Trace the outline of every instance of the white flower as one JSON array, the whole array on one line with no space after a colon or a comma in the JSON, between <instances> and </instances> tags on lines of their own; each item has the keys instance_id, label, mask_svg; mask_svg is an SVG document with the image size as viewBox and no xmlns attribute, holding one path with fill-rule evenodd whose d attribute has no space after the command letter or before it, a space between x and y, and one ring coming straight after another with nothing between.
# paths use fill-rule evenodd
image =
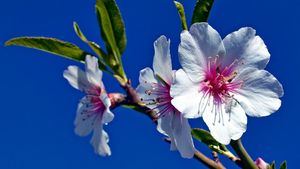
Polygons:
<instances>
[{"instance_id":1,"label":"white flower","mask_svg":"<svg viewBox=\"0 0 300 169\"><path fill-rule=\"evenodd\" d=\"M254 29L247 27L241 29L228 35L222 40L218 32L206 23L198 23L191 26L190 30L181 32L181 43L179 47L179 57L183 70L176 71L176 78L174 84L171 88L172 104L187 118L196 118L201 116L209 128L212 135L219 142L228 145L231 139L235 140L239 139L246 130L247 119L246 115L257 117L267 116L278 110L281 105L280 97L284 95L282 86L275 77L264 69L269 61L270 55L263 41L256 33Z\"/></svg>"},{"instance_id":2,"label":"white flower","mask_svg":"<svg viewBox=\"0 0 300 169\"><path fill-rule=\"evenodd\" d=\"M173 80L173 75L170 52L170 43L165 36L162 36L154 42L155 55L154 56L153 67L154 73L150 68L146 68L140 71L140 79L139 77L140 84L137 88L137 91L143 102L151 109L157 111L158 123L157 130L161 133L167 136L171 139L171 150L175 150L178 149L182 157L187 158L192 158L195 152L195 150L191 134L191 129L187 119L183 117L181 113L171 104L170 87Z\"/></svg>"},{"instance_id":3,"label":"white flower","mask_svg":"<svg viewBox=\"0 0 300 169\"><path fill-rule=\"evenodd\" d=\"M107 95L102 81L102 71L98 67L98 58L90 56L86 56L85 64L86 62L85 72L76 66L69 66L67 70L65 70L63 76L67 79L71 86L86 93L86 96L82 98L78 106L76 118L74 123L75 125L75 133L80 136L88 136L93 130L93 135L90 142L94 148L95 152L96 153L102 156L110 156L111 152L110 148L108 144L109 140L108 134L103 130L103 125L112 121L114 117L112 113L109 108L111 104L110 100Z\"/></svg>"}]
</instances>

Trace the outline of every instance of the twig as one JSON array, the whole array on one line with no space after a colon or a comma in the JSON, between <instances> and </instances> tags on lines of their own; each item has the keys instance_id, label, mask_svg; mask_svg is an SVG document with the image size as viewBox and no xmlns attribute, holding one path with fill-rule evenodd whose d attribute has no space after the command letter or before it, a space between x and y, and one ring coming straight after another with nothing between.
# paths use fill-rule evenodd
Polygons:
<instances>
[{"instance_id":1,"label":"twig","mask_svg":"<svg viewBox=\"0 0 300 169\"><path fill-rule=\"evenodd\" d=\"M154 111L148 108L144 105L141 102L136 91L131 85L131 81L129 79L128 82L124 84L121 84L121 86L126 92L127 96L124 95L119 93L113 93L109 94L110 99L112 103L111 107L112 109L117 107L121 105L129 106L133 109L137 111L141 112L149 117L152 121L156 122L157 118ZM200 152L197 149L194 155L194 158L202 163L206 166L212 169L225 169L225 167L221 164L220 160L218 163L209 158ZM170 144L170 140L166 139L165 141L169 142Z\"/></svg>"},{"instance_id":2,"label":"twig","mask_svg":"<svg viewBox=\"0 0 300 169\"><path fill-rule=\"evenodd\" d=\"M212 169L225 169L225 167L221 164L220 160L218 163L213 160L209 158L205 155L199 151L197 149L194 155L194 159L198 160L199 161L209 168ZM168 143L171 143L171 140L168 138L164 138L164 141Z\"/></svg>"},{"instance_id":3,"label":"twig","mask_svg":"<svg viewBox=\"0 0 300 169\"><path fill-rule=\"evenodd\" d=\"M225 168L222 164L220 160L217 152L213 151L212 150L212 155L215 162L216 163Z\"/></svg>"},{"instance_id":4,"label":"twig","mask_svg":"<svg viewBox=\"0 0 300 169\"><path fill-rule=\"evenodd\" d=\"M148 108L142 104L135 89L131 86L131 84L130 79L128 82L120 86L126 91L127 95L126 97L124 94L117 93L113 93L109 94L110 99L112 104L110 108L113 109L121 105L130 106L135 110L141 112L149 117L152 121L156 122L157 118L154 111ZM196 159L208 167L212 169L225 169L225 168L221 163L217 163L212 160L197 150L195 153L194 158Z\"/></svg>"},{"instance_id":5,"label":"twig","mask_svg":"<svg viewBox=\"0 0 300 169\"><path fill-rule=\"evenodd\" d=\"M258 167L257 167L252 159L243 146L241 141L240 139L235 141L234 140L230 143L232 147L241 159L241 164L243 169L258 169Z\"/></svg>"}]
</instances>

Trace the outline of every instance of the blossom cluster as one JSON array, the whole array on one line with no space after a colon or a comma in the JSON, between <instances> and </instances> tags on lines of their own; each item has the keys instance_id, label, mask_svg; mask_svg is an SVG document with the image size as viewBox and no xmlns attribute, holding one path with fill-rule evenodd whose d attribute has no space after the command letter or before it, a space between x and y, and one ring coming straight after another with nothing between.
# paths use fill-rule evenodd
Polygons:
<instances>
[{"instance_id":1,"label":"blossom cluster","mask_svg":"<svg viewBox=\"0 0 300 169\"><path fill-rule=\"evenodd\" d=\"M269 61L270 55L266 46L261 38L256 35L256 31L249 27L242 28L228 35L223 40L218 32L205 22L193 24L189 30L183 30L180 36L181 40L178 49L179 60L182 67L175 71L172 67L170 48L170 41L164 36L159 37L154 43L154 56L152 69L148 67L140 71L139 85L136 89L140 100L144 105L154 112L157 119L157 130L171 140L171 150L178 150L183 158L192 158L196 150L194 146L188 119L202 118L214 139L220 143L226 145L232 140L238 140L246 130L247 122L247 115L253 117L261 117L270 115L279 109L281 102L279 98L283 96L283 87L274 76L264 69ZM112 121L114 116L110 110L111 100L106 92L102 79L102 72L98 67L98 58L91 56L86 56L86 62L85 72L75 66L71 66L64 72L64 76L74 88L80 90L87 95L80 100L75 121L75 133L81 136L85 136L93 132L91 142L97 154L108 157L111 153L108 143L108 135L103 129L103 125Z\"/></svg>"}]
</instances>

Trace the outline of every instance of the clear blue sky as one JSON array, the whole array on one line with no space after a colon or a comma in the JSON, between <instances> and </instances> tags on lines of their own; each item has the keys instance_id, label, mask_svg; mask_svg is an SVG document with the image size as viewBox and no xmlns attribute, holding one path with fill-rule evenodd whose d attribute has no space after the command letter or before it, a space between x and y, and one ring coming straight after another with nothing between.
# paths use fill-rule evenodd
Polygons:
<instances>
[{"instance_id":1,"label":"clear blue sky","mask_svg":"<svg viewBox=\"0 0 300 169\"><path fill-rule=\"evenodd\" d=\"M70 64L80 64L49 54L34 50L17 47L4 48L1 44L0 51L1 58L0 67L1 76L0 91L1 95L0 100L1 109L0 114L0 169L86 169L107 168L130 169L163 169L167 168L186 169L201 168L201 164L194 160L186 160L181 158L177 152L170 152L167 144L162 141L162 136L156 131L154 126L149 119L136 112L122 108L114 109L115 119L106 129L109 133L111 140L112 156L108 158L102 158L95 155L89 143L89 137L83 138L76 136L73 131L73 122L78 101L84 95L71 87L62 76L63 70ZM245 1L231 0L216 0L209 22L223 36L244 26L253 26L266 43L271 54L271 59L267 69L271 72L280 80L284 87L285 93L282 106L278 112L266 118L250 118L247 131L243 138L245 146L254 158L261 156L268 161L276 160L277 164L286 159L290 168L297 168L299 146L297 142L299 138L299 98L300 94L299 85L299 55L300 23L299 1L295 0L277 2L269 0L249 0ZM0 43L2 44L10 38L23 35L50 36L73 42L87 49L85 45L76 36L72 29L72 22L76 20L87 36L91 39L99 42L99 30L94 11L94 0L54 0L50 1L32 0L0 1ZM128 40L128 46L123 57L126 72L136 87L139 70L152 65L153 49L153 42L159 35L163 34L170 38L174 65L178 69L177 50L181 28L177 12L171 0L155 0L147 1L135 0L127 1L117 0L125 21ZM114 79L105 74L104 80L109 92L121 91ZM185 5L188 18L190 19L195 0L181 1ZM202 119L192 120L192 126L197 127L203 126ZM229 168L236 168L227 159L221 158ZM200 144L198 148L210 155L206 147Z\"/></svg>"}]
</instances>

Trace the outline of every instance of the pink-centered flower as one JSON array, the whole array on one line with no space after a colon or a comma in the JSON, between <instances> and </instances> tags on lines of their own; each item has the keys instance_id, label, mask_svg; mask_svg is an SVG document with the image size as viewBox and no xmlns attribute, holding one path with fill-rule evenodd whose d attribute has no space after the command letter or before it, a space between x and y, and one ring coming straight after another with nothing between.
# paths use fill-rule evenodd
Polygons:
<instances>
[{"instance_id":1,"label":"pink-centered flower","mask_svg":"<svg viewBox=\"0 0 300 169\"><path fill-rule=\"evenodd\" d=\"M174 73L172 69L171 59L170 52L170 43L164 35L159 38L154 42L154 46L155 52L153 64L154 73L151 68L146 68L140 71L140 79L139 77L140 84L137 88L137 91L142 101L151 109L157 112L158 121L157 130L161 133L167 136L171 139L171 150L178 150L183 158L192 158L194 154L195 150L191 134L191 129L187 119L183 117L181 113L171 104L172 97L170 95L170 89L173 78Z\"/></svg>"},{"instance_id":2,"label":"pink-centered flower","mask_svg":"<svg viewBox=\"0 0 300 169\"><path fill-rule=\"evenodd\" d=\"M83 92L87 95L82 98L78 105L76 118L74 123L75 125L75 133L80 136L86 136L93 132L93 134L90 142L94 148L95 152L96 153L102 156L110 156L111 152L110 148L108 144L109 138L107 133L103 129L103 125L112 121L114 117L112 113L109 108L111 104L110 100L105 90L102 80L102 71L98 67L98 58L90 56L86 56L85 65L85 72L76 66L69 66L67 70L65 70L63 75L73 87Z\"/></svg>"},{"instance_id":3,"label":"pink-centered flower","mask_svg":"<svg viewBox=\"0 0 300 169\"><path fill-rule=\"evenodd\" d=\"M183 31L181 34L181 42L179 48L179 58L183 69L177 71L174 83L171 87L172 104L187 118L196 118L202 116L212 135L219 142L228 145L231 139L235 140L239 139L246 130L247 119L246 115L257 117L267 116L278 110L281 105L280 97L284 95L282 86L274 76L264 69L270 59L270 55L263 41L256 33L254 29L247 27L241 29L228 35L222 40L218 32L206 23L197 23L192 25L189 31Z\"/></svg>"}]
</instances>

